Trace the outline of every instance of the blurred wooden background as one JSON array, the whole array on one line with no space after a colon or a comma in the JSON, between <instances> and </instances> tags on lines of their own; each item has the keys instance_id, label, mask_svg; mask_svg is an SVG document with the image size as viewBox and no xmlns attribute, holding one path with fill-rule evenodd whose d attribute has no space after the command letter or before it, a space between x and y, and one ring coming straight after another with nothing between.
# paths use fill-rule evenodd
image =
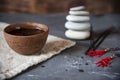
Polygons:
<instances>
[{"instance_id":1,"label":"blurred wooden background","mask_svg":"<svg viewBox=\"0 0 120 80\"><path fill-rule=\"evenodd\" d=\"M120 0L0 0L0 12L13 13L35 13L40 14L55 13L67 13L70 7L78 6L83 5L85 5L87 10L91 12L92 14L96 14L111 13L120 13Z\"/></svg>"}]
</instances>

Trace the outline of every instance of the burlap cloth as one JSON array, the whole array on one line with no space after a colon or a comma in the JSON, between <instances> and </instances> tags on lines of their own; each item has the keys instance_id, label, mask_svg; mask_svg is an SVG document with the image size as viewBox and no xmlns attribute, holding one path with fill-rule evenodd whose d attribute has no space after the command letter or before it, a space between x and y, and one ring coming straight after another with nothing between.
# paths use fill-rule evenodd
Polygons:
<instances>
[{"instance_id":1,"label":"burlap cloth","mask_svg":"<svg viewBox=\"0 0 120 80\"><path fill-rule=\"evenodd\" d=\"M10 78L16 75L29 67L39 63L46 60L50 58L54 55L58 54L63 50L72 46L75 45L75 42L68 40L53 36L54 35L49 35L47 41L46 45L44 47L41 52L41 54L28 56L22 55L19 54L15 52L11 49L10 49L5 40L3 34L3 32L2 32L5 26L10 25L5 23L0 22L0 80L1 80L5 79Z\"/></svg>"}]
</instances>

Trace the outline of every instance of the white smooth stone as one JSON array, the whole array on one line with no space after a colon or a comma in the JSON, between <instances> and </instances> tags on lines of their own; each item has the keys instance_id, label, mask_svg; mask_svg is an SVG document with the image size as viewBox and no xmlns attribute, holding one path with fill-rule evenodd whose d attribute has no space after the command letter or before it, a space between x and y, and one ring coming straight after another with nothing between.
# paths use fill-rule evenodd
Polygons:
<instances>
[{"instance_id":1,"label":"white smooth stone","mask_svg":"<svg viewBox=\"0 0 120 80\"><path fill-rule=\"evenodd\" d=\"M90 36L90 32L88 31L76 31L72 30L68 30L65 32L65 36L71 39L75 39L79 40L86 39Z\"/></svg>"},{"instance_id":2,"label":"white smooth stone","mask_svg":"<svg viewBox=\"0 0 120 80\"><path fill-rule=\"evenodd\" d=\"M78 10L76 11L80 10L84 10L85 8L85 6L76 6L78 7L74 7L70 8L70 10L74 11Z\"/></svg>"},{"instance_id":3,"label":"white smooth stone","mask_svg":"<svg viewBox=\"0 0 120 80\"><path fill-rule=\"evenodd\" d=\"M69 14L74 15L89 15L89 12L87 11L69 11Z\"/></svg>"},{"instance_id":4,"label":"white smooth stone","mask_svg":"<svg viewBox=\"0 0 120 80\"><path fill-rule=\"evenodd\" d=\"M65 17L67 18L66 19L69 21L78 22L84 22L85 20L85 22L90 20L90 17L88 16L80 16L69 15Z\"/></svg>"},{"instance_id":5,"label":"white smooth stone","mask_svg":"<svg viewBox=\"0 0 120 80\"><path fill-rule=\"evenodd\" d=\"M70 22L69 21L65 23L65 28L73 30L90 30L90 26L91 26L89 22L80 23Z\"/></svg>"}]
</instances>

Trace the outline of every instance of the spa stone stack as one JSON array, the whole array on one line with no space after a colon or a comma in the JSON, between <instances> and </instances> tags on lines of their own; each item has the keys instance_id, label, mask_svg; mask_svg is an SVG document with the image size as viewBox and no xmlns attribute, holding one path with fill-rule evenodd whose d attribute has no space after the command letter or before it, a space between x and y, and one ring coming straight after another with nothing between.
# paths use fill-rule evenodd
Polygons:
<instances>
[{"instance_id":1,"label":"spa stone stack","mask_svg":"<svg viewBox=\"0 0 120 80\"><path fill-rule=\"evenodd\" d=\"M85 7L84 6L80 6L76 7L70 8L69 15L66 16L67 22L65 24L65 28L69 29L65 32L65 36L71 39L76 39L80 40L89 38L90 34L90 26L91 28L90 21L89 12L85 11Z\"/></svg>"}]
</instances>

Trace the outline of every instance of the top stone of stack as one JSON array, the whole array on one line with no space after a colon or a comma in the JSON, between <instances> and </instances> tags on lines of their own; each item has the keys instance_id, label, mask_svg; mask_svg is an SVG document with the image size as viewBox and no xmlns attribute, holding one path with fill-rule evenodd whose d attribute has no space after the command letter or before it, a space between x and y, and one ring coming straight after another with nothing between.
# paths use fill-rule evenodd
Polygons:
<instances>
[{"instance_id":1,"label":"top stone of stack","mask_svg":"<svg viewBox=\"0 0 120 80\"><path fill-rule=\"evenodd\" d=\"M77 6L79 7L74 7L70 8L70 11L76 11L85 10L85 6Z\"/></svg>"},{"instance_id":2,"label":"top stone of stack","mask_svg":"<svg viewBox=\"0 0 120 80\"><path fill-rule=\"evenodd\" d=\"M76 6L78 7L74 7L70 8L69 14L71 15L82 16L88 16L89 14L89 12L85 10L85 6Z\"/></svg>"}]
</instances>

